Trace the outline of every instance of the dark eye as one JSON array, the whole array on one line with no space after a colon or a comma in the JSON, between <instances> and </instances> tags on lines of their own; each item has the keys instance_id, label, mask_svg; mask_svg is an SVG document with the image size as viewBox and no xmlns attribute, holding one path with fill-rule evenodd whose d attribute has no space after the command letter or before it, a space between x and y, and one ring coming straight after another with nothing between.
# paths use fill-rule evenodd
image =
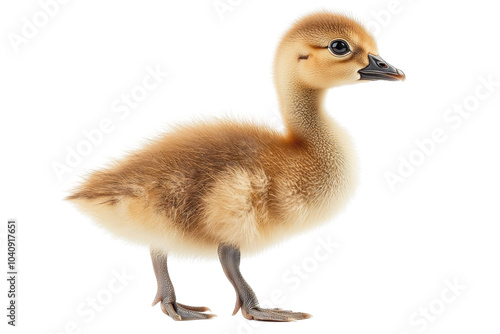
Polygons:
<instances>
[{"instance_id":1,"label":"dark eye","mask_svg":"<svg viewBox=\"0 0 500 334\"><path fill-rule=\"evenodd\" d=\"M349 46L347 42L343 40L335 40L331 42L329 46L329 50L335 55L343 55L347 54L350 50Z\"/></svg>"}]
</instances>

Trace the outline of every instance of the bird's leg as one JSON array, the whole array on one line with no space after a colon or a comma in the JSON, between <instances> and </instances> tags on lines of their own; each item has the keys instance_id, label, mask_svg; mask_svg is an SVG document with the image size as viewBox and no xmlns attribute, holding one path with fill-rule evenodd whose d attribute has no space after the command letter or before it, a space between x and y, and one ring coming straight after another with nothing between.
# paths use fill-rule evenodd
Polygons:
<instances>
[{"instance_id":1,"label":"bird's leg","mask_svg":"<svg viewBox=\"0 0 500 334\"><path fill-rule=\"evenodd\" d=\"M159 302L161 302L161 307L163 312L175 320L183 320L206 319L214 317L215 315L201 312L211 311L206 307L196 307L184 305L176 302L175 291L169 276L167 266L167 256L160 252L156 252L151 248L150 252L152 260L158 288L157 293L152 305L154 306Z\"/></svg>"},{"instance_id":2,"label":"bird's leg","mask_svg":"<svg viewBox=\"0 0 500 334\"><path fill-rule=\"evenodd\" d=\"M250 320L254 319L258 320L277 321L292 321L306 319L312 316L306 313L288 311L280 309L265 309L260 307L257 298L255 294L249 285L244 279L239 269L240 261L240 253L239 249L233 246L225 244L220 244L218 250L218 255L225 274L235 289L237 297L237 299L233 315L235 315L241 307L242 313L245 318Z\"/></svg>"}]
</instances>

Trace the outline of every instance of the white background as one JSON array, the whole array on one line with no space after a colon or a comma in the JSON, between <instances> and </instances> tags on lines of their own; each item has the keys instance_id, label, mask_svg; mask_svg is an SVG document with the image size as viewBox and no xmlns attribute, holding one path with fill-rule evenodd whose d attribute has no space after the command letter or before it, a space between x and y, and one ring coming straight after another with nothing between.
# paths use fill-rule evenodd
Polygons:
<instances>
[{"instance_id":1,"label":"white background","mask_svg":"<svg viewBox=\"0 0 500 334\"><path fill-rule=\"evenodd\" d=\"M13 333L274 333L281 330L290 333L493 333L499 331L500 297L499 123L500 90L498 12L491 1L477 0L465 5L450 1L317 1L221 0L232 8L220 15L214 7L214 1L119 1L75 0L61 5L44 27L16 48L11 42L13 34L22 36L24 17L31 21L42 10L37 0L3 1L0 6L1 44L0 80L1 140L1 263L6 263L5 223L8 218L17 218L19 243L18 328L6 326L6 280L1 280L2 327ZM353 201L341 215L321 228L293 238L255 256L242 258L242 272L262 301L274 300L277 306L313 314L314 318L294 323L261 323L245 321L240 314L230 317L236 297L217 260L173 258L169 267L180 303L209 306L218 317L208 321L174 322L151 304L157 288L147 248L130 244L105 233L63 199L84 174L137 147L146 139L167 130L174 124L223 115L261 120L281 128L271 64L279 38L297 17L320 9L348 12L372 28L376 36L381 57L407 73L405 83L374 82L331 90L325 102L330 114L350 130L358 149L362 180ZM64 164L69 147L75 149L85 138L83 131L93 130L109 117L114 127L61 181L52 168L55 162ZM147 67L169 71L163 82L121 120L111 105L142 83ZM437 128L443 131L447 140L436 145L416 169L392 190L386 179L387 172L397 173L400 158L419 157L416 141L428 139ZM452 107L469 103L470 115L459 122L443 119ZM316 249L329 240L340 244L331 255L322 250L320 259L314 257ZM131 279L123 286L113 281L113 272L124 270ZM90 311L89 297L105 303L101 311ZM490 93L481 83L480 77L498 82ZM461 285L458 296L447 290L447 281ZM303 272L302 278L290 271L294 266ZM473 96L477 90L484 95L481 100ZM119 290L110 293L109 283ZM429 308L428 319L421 315Z\"/></svg>"}]
</instances>

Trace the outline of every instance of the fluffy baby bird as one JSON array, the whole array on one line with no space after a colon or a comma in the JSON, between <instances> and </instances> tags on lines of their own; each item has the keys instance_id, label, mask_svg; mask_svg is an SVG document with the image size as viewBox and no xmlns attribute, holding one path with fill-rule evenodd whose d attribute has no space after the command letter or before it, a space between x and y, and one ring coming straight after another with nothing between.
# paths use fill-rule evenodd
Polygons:
<instances>
[{"instance_id":1,"label":"fluffy baby bird","mask_svg":"<svg viewBox=\"0 0 500 334\"><path fill-rule=\"evenodd\" d=\"M278 48L275 60L275 80L286 130L282 133L256 124L235 122L230 120L199 123L184 126L162 136L108 168L94 173L68 198L103 226L121 237L149 246L158 288L153 304L161 303L162 311L175 320L206 319L213 316L206 307L193 307L178 303L167 267L167 255L174 253L208 256L218 254L223 270L236 291L237 300L233 315L241 309L244 318L273 321L292 321L311 317L307 313L261 308L255 294L239 270L240 254L253 252L292 234L301 232L329 219L342 208L353 192L356 184L356 164L351 142L347 132L326 114L322 105L326 90L331 87L368 80L404 80L403 72L390 65L379 56L374 39L358 22L342 15L323 12L310 15L300 20L285 34Z\"/></svg>"}]
</instances>

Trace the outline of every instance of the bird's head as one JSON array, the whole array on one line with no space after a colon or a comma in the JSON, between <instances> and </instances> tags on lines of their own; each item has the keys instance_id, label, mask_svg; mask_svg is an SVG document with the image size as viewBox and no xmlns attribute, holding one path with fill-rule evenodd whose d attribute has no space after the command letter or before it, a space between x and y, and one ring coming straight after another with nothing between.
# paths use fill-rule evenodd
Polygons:
<instances>
[{"instance_id":1,"label":"bird's head","mask_svg":"<svg viewBox=\"0 0 500 334\"><path fill-rule=\"evenodd\" d=\"M405 76L403 72L389 64L380 57L373 37L366 31L364 27L351 18L338 14L323 12L307 16L298 21L285 35L278 49L275 63L276 81L283 84L293 82L308 88L321 89L368 80L404 80Z\"/></svg>"}]
</instances>

